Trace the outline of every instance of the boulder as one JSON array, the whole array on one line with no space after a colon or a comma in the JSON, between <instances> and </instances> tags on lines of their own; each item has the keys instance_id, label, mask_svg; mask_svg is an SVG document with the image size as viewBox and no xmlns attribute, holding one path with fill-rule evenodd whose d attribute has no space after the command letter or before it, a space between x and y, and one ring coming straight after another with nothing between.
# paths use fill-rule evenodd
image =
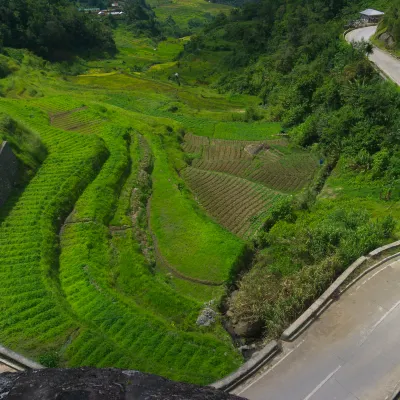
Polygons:
<instances>
[{"instance_id":1,"label":"boulder","mask_svg":"<svg viewBox=\"0 0 400 400\"><path fill-rule=\"evenodd\" d=\"M258 337L262 334L263 325L261 321L249 321L239 320L233 325L233 329L235 333L239 336L246 338L253 338Z\"/></svg>"},{"instance_id":2,"label":"boulder","mask_svg":"<svg viewBox=\"0 0 400 400\"><path fill-rule=\"evenodd\" d=\"M216 313L213 309L207 307L203 309L201 313L197 319L196 324L200 326L210 326L215 323Z\"/></svg>"},{"instance_id":3,"label":"boulder","mask_svg":"<svg viewBox=\"0 0 400 400\"><path fill-rule=\"evenodd\" d=\"M395 47L395 41L392 35L386 32L379 36L379 40L380 40L384 42L386 47L391 49Z\"/></svg>"},{"instance_id":4,"label":"boulder","mask_svg":"<svg viewBox=\"0 0 400 400\"><path fill-rule=\"evenodd\" d=\"M5 400L150 400L185 400L189 399L196 400L235 400L244 399L209 387L203 387L185 383L176 382L154 375L147 374L132 370L84 368L76 369L52 369L32 370L16 373L6 373L0 374L0 399Z\"/></svg>"}]
</instances>

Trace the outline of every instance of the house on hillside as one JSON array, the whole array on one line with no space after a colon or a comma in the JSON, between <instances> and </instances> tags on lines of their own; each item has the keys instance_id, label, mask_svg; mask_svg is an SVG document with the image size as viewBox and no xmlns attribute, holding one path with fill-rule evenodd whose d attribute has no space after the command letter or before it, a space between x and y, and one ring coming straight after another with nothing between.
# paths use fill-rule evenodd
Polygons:
<instances>
[{"instance_id":1,"label":"house on hillside","mask_svg":"<svg viewBox=\"0 0 400 400\"><path fill-rule=\"evenodd\" d=\"M378 23L383 16L384 16L384 12L379 11L372 9L366 9L360 13L362 22L367 23Z\"/></svg>"}]
</instances>

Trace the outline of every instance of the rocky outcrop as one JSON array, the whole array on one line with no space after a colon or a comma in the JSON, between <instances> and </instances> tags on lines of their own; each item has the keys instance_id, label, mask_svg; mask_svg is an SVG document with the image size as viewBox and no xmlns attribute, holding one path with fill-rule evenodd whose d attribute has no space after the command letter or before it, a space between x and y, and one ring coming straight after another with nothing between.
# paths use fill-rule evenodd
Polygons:
<instances>
[{"instance_id":1,"label":"rocky outcrop","mask_svg":"<svg viewBox=\"0 0 400 400\"><path fill-rule=\"evenodd\" d=\"M0 146L0 207L6 202L16 182L18 173L18 161L11 149L11 148L5 140Z\"/></svg>"},{"instance_id":2,"label":"rocky outcrop","mask_svg":"<svg viewBox=\"0 0 400 400\"><path fill-rule=\"evenodd\" d=\"M76 369L54 369L32 370L19 373L4 373L0 375L0 399L5 400L115 400L189 400L238 400L243 398L231 395L209 387L204 387L178 382L174 382L164 378L131 370L84 368Z\"/></svg>"},{"instance_id":3,"label":"rocky outcrop","mask_svg":"<svg viewBox=\"0 0 400 400\"><path fill-rule=\"evenodd\" d=\"M260 337L261 333L262 333L263 325L261 321L246 321L242 320L236 321L234 319L233 324L233 329L236 335L237 335L244 338L256 338Z\"/></svg>"},{"instance_id":4,"label":"rocky outcrop","mask_svg":"<svg viewBox=\"0 0 400 400\"><path fill-rule=\"evenodd\" d=\"M216 320L216 313L212 308L208 307L205 307L201 312L198 318L197 319L196 324L200 326L210 326L214 324Z\"/></svg>"},{"instance_id":5,"label":"rocky outcrop","mask_svg":"<svg viewBox=\"0 0 400 400\"><path fill-rule=\"evenodd\" d=\"M379 36L379 40L383 42L386 48L393 49L396 45L395 41L393 37L390 33L386 32Z\"/></svg>"}]
</instances>

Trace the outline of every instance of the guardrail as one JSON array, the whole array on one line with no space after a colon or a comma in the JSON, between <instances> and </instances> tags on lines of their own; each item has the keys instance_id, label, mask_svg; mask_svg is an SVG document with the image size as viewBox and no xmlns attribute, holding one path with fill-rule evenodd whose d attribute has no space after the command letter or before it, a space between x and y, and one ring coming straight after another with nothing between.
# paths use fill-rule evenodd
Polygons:
<instances>
[{"instance_id":1,"label":"guardrail","mask_svg":"<svg viewBox=\"0 0 400 400\"><path fill-rule=\"evenodd\" d=\"M374 258L386 251L391 249L400 247L400 240L391 244L381 247L370 252L367 257L363 256L358 259L346 269L324 293L291 325L285 330L281 336L281 339L285 341L291 341L298 335L300 331L304 330L327 305L327 304L334 296L339 294L338 292L343 284L350 276L354 272L366 263L369 259ZM356 282L372 270L378 267L384 263L396 257L400 256L400 252L386 258L375 264L363 272L350 282L341 292L342 293L350 287Z\"/></svg>"},{"instance_id":2,"label":"guardrail","mask_svg":"<svg viewBox=\"0 0 400 400\"><path fill-rule=\"evenodd\" d=\"M41 369L45 368L44 366L17 353L5 347L0 345L0 362L8 366L9 367L18 371L22 371L28 369Z\"/></svg>"},{"instance_id":3,"label":"guardrail","mask_svg":"<svg viewBox=\"0 0 400 400\"><path fill-rule=\"evenodd\" d=\"M236 387L278 354L281 350L279 343L275 341L270 341L265 347L255 354L237 370L231 374L224 378L214 383L209 386L225 391L230 391Z\"/></svg>"},{"instance_id":4,"label":"guardrail","mask_svg":"<svg viewBox=\"0 0 400 400\"><path fill-rule=\"evenodd\" d=\"M280 339L283 341L292 341L308 327L330 304L336 296L342 294L363 277L376 268L393 259L400 257L400 252L397 252L382 259L360 273L348 283L347 282L353 273L365 266L368 261L373 260L380 256L385 252L389 250L400 248L400 240L390 244L380 247L370 252L367 256L363 256L359 258L349 266L319 298L293 323L285 330ZM235 372L209 386L226 391L230 391L239 385L270 361L281 351L281 346L279 342L275 341L271 341L238 369Z\"/></svg>"}]
</instances>

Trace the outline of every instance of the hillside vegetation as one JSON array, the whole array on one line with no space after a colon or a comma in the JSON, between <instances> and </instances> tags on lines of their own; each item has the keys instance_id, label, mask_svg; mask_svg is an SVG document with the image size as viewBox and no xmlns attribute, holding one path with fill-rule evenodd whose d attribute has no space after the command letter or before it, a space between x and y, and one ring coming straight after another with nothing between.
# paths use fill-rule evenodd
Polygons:
<instances>
[{"instance_id":1,"label":"hillside vegetation","mask_svg":"<svg viewBox=\"0 0 400 400\"><path fill-rule=\"evenodd\" d=\"M87 55L91 53L98 54L115 51L115 46L110 29L102 24L97 20L86 14L79 13L75 6L66 0L54 0L50 1L40 0L3 0L0 6L0 45L3 46L29 49L46 58L56 60L69 58L76 53Z\"/></svg>"},{"instance_id":2,"label":"hillside vegetation","mask_svg":"<svg viewBox=\"0 0 400 400\"><path fill-rule=\"evenodd\" d=\"M154 10L142 2L129 2L132 14L124 23L79 13L63 0L50 1L57 26L64 26L66 38L75 31L65 22L76 15L85 37L90 38L92 29L118 50L114 53L88 44L88 51L100 51L102 57L75 58L82 53L73 40L60 49L75 55L71 62L53 63L39 57L54 58L35 20L35 14L13 13L14 7L34 7L28 0L6 3L6 13L14 15L0 27L10 33L0 56L0 130L2 137L30 150L38 142L38 152L23 190L17 190L0 211L0 342L51 367L85 365L133 369L205 385L229 374L244 361L222 324L228 323L221 310L227 309L234 328L243 321L261 328L249 336L276 336L356 258L380 244L391 241L398 235L400 156L398 130L400 121L398 89L380 79L367 60L364 46L352 48L341 39L342 27L361 5L319 0L264 1L238 9L211 3L206 6L197 2L157 3ZM189 25L188 15L197 8L230 11L216 15L192 37L162 39L167 31L156 17L179 8L175 23L184 31ZM34 32L27 50L18 49L27 33ZM15 24L21 25L21 37L17 38Z\"/></svg>"},{"instance_id":3,"label":"hillside vegetation","mask_svg":"<svg viewBox=\"0 0 400 400\"><path fill-rule=\"evenodd\" d=\"M389 12L382 23L395 27L395 5L384 1L371 3L315 0L308 2L293 0L287 2L265 1L260 4L249 4L215 20L202 32L185 45L185 52L181 61L181 78L193 82L191 63L195 60L207 70L206 82L222 93L235 93L257 95L269 120L281 122L293 143L312 149L322 156L323 165L311 186L295 197L292 202L278 202L257 241L258 251L251 270L239 283L237 292L230 302L230 313L234 325L246 322L263 327L264 333L275 336L297 315L355 258L390 238L396 224L392 217L399 215L399 145L398 128L400 120L398 89L388 82L382 82L366 58L367 49L362 45L355 48L348 46L341 37L347 21L355 19L360 11L368 7L375 7ZM241 168L232 163L225 167L221 162L195 161L192 166L200 165L219 171L229 168L242 175ZM332 223L331 213L344 221L349 217L352 222L341 224ZM353 221L353 215L359 213L365 217L359 221ZM257 165L257 173L261 173L263 165ZM246 169L246 174L251 177L251 169Z\"/></svg>"}]
</instances>

